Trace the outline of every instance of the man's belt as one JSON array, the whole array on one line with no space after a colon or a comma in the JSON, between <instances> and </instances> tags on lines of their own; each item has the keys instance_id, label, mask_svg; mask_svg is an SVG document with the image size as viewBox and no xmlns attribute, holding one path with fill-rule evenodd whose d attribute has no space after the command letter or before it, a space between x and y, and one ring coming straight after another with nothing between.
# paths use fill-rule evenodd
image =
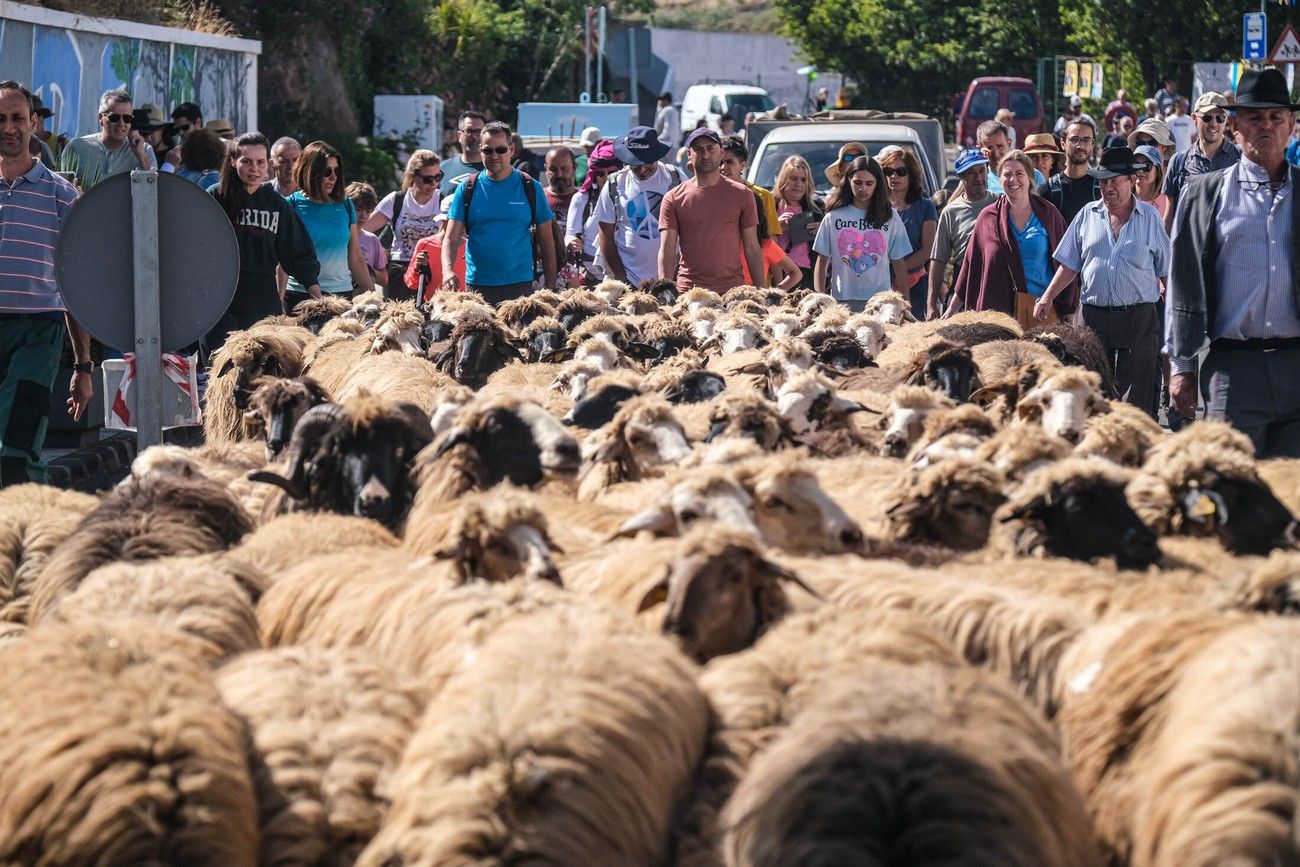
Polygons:
<instances>
[{"instance_id":1,"label":"man's belt","mask_svg":"<svg viewBox=\"0 0 1300 867\"><path fill-rule=\"evenodd\" d=\"M1300 337L1278 337L1274 338L1260 338L1238 339L1219 338L1210 342L1211 349L1226 351L1261 351L1265 352L1294 349L1300 349Z\"/></svg>"}]
</instances>

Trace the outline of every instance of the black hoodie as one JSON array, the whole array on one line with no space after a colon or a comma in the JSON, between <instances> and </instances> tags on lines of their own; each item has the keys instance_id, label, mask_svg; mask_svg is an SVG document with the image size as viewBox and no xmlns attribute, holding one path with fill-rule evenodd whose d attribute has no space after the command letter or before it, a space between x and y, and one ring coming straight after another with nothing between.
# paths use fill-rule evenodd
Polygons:
<instances>
[{"instance_id":1,"label":"black hoodie","mask_svg":"<svg viewBox=\"0 0 1300 867\"><path fill-rule=\"evenodd\" d=\"M241 263L241 272L273 277L277 264L304 287L318 283L320 267L312 241L301 219L287 201L268 185L262 185L247 197L231 216L236 231Z\"/></svg>"}]
</instances>

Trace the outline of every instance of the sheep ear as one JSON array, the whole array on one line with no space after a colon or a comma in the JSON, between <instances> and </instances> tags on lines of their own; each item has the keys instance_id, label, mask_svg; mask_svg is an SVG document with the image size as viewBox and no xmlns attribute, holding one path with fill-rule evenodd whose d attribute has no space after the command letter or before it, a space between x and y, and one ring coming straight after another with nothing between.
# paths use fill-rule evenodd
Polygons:
<instances>
[{"instance_id":1,"label":"sheep ear","mask_svg":"<svg viewBox=\"0 0 1300 867\"><path fill-rule=\"evenodd\" d=\"M727 429L727 422L725 419L717 420L711 422L710 428L703 440L706 443L710 443Z\"/></svg>"},{"instance_id":2,"label":"sheep ear","mask_svg":"<svg viewBox=\"0 0 1300 867\"><path fill-rule=\"evenodd\" d=\"M769 560L764 560L763 574L777 580L787 581L797 586L819 600L824 598L795 573Z\"/></svg>"},{"instance_id":3,"label":"sheep ear","mask_svg":"<svg viewBox=\"0 0 1300 867\"><path fill-rule=\"evenodd\" d=\"M996 386L985 386L977 389L970 394L968 402L982 406L986 406L994 402L998 397L1009 394L1010 386L1006 385L1000 385Z\"/></svg>"},{"instance_id":4,"label":"sheep ear","mask_svg":"<svg viewBox=\"0 0 1300 867\"><path fill-rule=\"evenodd\" d=\"M637 612L639 614L655 606L667 601L669 590L669 578L667 574L657 581L643 596L638 605Z\"/></svg>"},{"instance_id":5,"label":"sheep ear","mask_svg":"<svg viewBox=\"0 0 1300 867\"><path fill-rule=\"evenodd\" d=\"M644 361L649 361L658 359L659 353L655 348L643 342L636 341L629 342L624 350L625 354L637 360Z\"/></svg>"},{"instance_id":6,"label":"sheep ear","mask_svg":"<svg viewBox=\"0 0 1300 867\"><path fill-rule=\"evenodd\" d=\"M834 367L819 361L816 364L817 369L829 378L836 379L846 376L847 372Z\"/></svg>"},{"instance_id":7,"label":"sheep ear","mask_svg":"<svg viewBox=\"0 0 1300 867\"><path fill-rule=\"evenodd\" d=\"M1092 395L1089 400L1088 407L1091 412L1098 414L1103 414L1111 412L1111 406L1109 401L1103 397Z\"/></svg>"},{"instance_id":8,"label":"sheep ear","mask_svg":"<svg viewBox=\"0 0 1300 867\"><path fill-rule=\"evenodd\" d=\"M676 529L676 521L675 516L670 508L665 505L658 508L640 512L628 518L609 538L632 537L643 531L649 531L656 535L666 535L673 534Z\"/></svg>"},{"instance_id":9,"label":"sheep ear","mask_svg":"<svg viewBox=\"0 0 1300 867\"><path fill-rule=\"evenodd\" d=\"M447 373L454 359L455 345L446 348L440 352L434 361L435 365L440 372Z\"/></svg>"},{"instance_id":10,"label":"sheep ear","mask_svg":"<svg viewBox=\"0 0 1300 867\"><path fill-rule=\"evenodd\" d=\"M233 368L233 359L227 359L222 365L220 369L216 372L215 377L220 378L226 376Z\"/></svg>"},{"instance_id":11,"label":"sheep ear","mask_svg":"<svg viewBox=\"0 0 1300 867\"><path fill-rule=\"evenodd\" d=\"M880 414L879 410L869 408L856 401L840 397L835 397L834 401L835 408L841 412L848 414L864 412L875 414Z\"/></svg>"},{"instance_id":12,"label":"sheep ear","mask_svg":"<svg viewBox=\"0 0 1300 867\"><path fill-rule=\"evenodd\" d=\"M1021 520L1033 518L1050 506L1046 495L1040 495L1012 510L1000 520L1005 523L1014 520Z\"/></svg>"},{"instance_id":13,"label":"sheep ear","mask_svg":"<svg viewBox=\"0 0 1300 867\"><path fill-rule=\"evenodd\" d=\"M1016 407L1017 418L1027 421L1035 421L1042 417L1042 401L1045 393L1037 387L1022 396Z\"/></svg>"},{"instance_id":14,"label":"sheep ear","mask_svg":"<svg viewBox=\"0 0 1300 867\"><path fill-rule=\"evenodd\" d=\"M441 457L447 452L458 445L467 444L471 442L470 432L464 427L457 427L448 432L437 447L433 455L433 459L435 460Z\"/></svg>"},{"instance_id":15,"label":"sheep ear","mask_svg":"<svg viewBox=\"0 0 1300 867\"><path fill-rule=\"evenodd\" d=\"M573 348L567 346L556 350L543 360L548 363L561 363L569 360L573 358L574 352Z\"/></svg>"}]
</instances>

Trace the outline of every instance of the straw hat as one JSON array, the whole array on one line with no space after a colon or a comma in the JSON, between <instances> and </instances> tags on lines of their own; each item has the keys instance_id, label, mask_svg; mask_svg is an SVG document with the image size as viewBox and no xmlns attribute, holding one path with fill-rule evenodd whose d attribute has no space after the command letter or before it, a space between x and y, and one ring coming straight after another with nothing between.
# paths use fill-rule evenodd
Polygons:
<instances>
[{"instance_id":1,"label":"straw hat","mask_svg":"<svg viewBox=\"0 0 1300 867\"><path fill-rule=\"evenodd\" d=\"M1042 154L1064 155L1063 151L1059 149L1055 136L1051 133L1036 133L1028 136L1025 141L1023 150L1027 155Z\"/></svg>"},{"instance_id":2,"label":"straw hat","mask_svg":"<svg viewBox=\"0 0 1300 867\"><path fill-rule=\"evenodd\" d=\"M866 146L859 142L849 142L841 147L835 163L825 169L824 174L835 188L840 185L845 167L859 156L869 156Z\"/></svg>"},{"instance_id":3,"label":"straw hat","mask_svg":"<svg viewBox=\"0 0 1300 867\"><path fill-rule=\"evenodd\" d=\"M235 131L228 119L223 118L219 118L205 122L205 128L214 133L221 138L229 140L235 138Z\"/></svg>"}]
</instances>

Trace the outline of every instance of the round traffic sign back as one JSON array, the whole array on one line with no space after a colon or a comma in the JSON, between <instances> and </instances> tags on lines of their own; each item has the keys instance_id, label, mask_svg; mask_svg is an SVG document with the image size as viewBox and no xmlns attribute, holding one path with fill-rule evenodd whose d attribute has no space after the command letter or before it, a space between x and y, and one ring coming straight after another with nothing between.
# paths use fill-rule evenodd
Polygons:
<instances>
[{"instance_id":1,"label":"round traffic sign back","mask_svg":"<svg viewBox=\"0 0 1300 867\"><path fill-rule=\"evenodd\" d=\"M162 351L174 351L196 342L215 324L229 306L238 281L240 258L232 223L214 198L195 184L171 173L157 174L160 318ZM132 199L130 173L121 173L99 183L78 199L69 212L55 249L55 267L61 293L69 310L95 338L120 351L135 351Z\"/></svg>"}]
</instances>

